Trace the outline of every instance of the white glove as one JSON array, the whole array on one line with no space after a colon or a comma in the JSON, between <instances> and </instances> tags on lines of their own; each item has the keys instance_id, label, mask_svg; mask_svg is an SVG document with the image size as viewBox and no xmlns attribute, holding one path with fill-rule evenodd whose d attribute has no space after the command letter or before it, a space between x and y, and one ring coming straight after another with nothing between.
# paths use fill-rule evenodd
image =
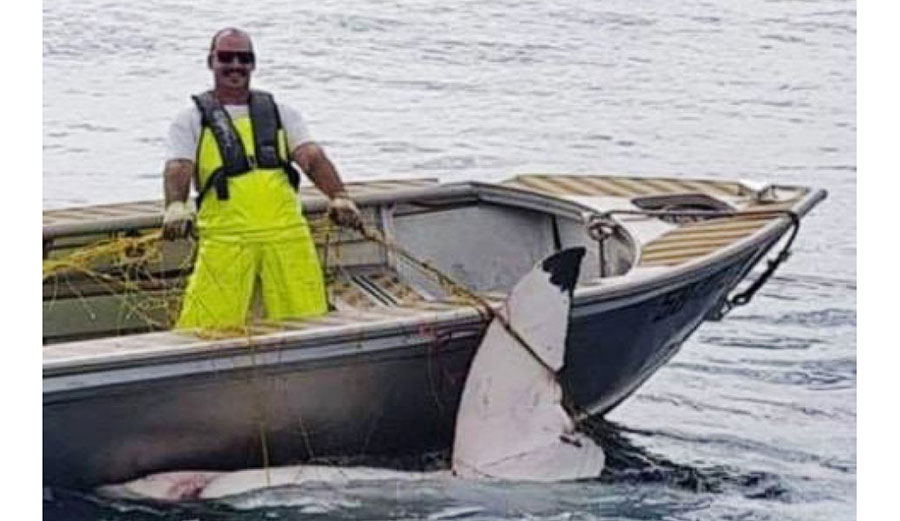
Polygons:
<instances>
[{"instance_id":1,"label":"white glove","mask_svg":"<svg viewBox=\"0 0 900 521\"><path fill-rule=\"evenodd\" d=\"M357 229L362 226L362 221L360 211L346 192L340 191L329 201L328 208L328 215L337 225Z\"/></svg>"},{"instance_id":2,"label":"white glove","mask_svg":"<svg viewBox=\"0 0 900 521\"><path fill-rule=\"evenodd\" d=\"M167 240L173 240L187 237L192 229L196 214L196 206L193 200L189 199L186 201L172 201L167 206L163 218L163 238Z\"/></svg>"}]
</instances>

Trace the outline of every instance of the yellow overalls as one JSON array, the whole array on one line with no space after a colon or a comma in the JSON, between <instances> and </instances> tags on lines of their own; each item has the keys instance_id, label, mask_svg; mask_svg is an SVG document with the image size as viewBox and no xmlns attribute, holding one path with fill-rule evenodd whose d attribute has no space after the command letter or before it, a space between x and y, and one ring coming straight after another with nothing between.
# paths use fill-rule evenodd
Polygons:
<instances>
[{"instance_id":1,"label":"yellow overalls","mask_svg":"<svg viewBox=\"0 0 900 521\"><path fill-rule=\"evenodd\" d=\"M307 222L301 212L299 201L283 169L265 169L257 166L248 173L227 178L229 198L221 201L213 190L204 197L197 216L200 240L193 271L185 291L181 312L175 328L232 328L245 326L257 279L261 285L261 294L267 318L275 320L320 315L328 312L323 277ZM211 173L222 165L222 158L216 141L209 128L204 127L200 138L197 160L198 186L204 186ZM249 157L254 155L253 130L250 117L233 118L233 124ZM285 133L281 128L278 132L279 155L283 159L287 157Z\"/></svg>"}]
</instances>

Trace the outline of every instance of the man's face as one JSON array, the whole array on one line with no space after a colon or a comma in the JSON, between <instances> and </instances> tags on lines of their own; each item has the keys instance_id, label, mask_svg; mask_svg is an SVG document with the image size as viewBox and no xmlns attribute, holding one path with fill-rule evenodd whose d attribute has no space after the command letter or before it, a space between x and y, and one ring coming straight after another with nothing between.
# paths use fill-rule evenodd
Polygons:
<instances>
[{"instance_id":1,"label":"man's face","mask_svg":"<svg viewBox=\"0 0 900 521\"><path fill-rule=\"evenodd\" d=\"M212 53L211 66L214 73L216 85L237 89L244 89L249 88L250 75L255 66L252 53L252 47L249 38L242 35L225 34L217 38L215 47Z\"/></svg>"}]
</instances>

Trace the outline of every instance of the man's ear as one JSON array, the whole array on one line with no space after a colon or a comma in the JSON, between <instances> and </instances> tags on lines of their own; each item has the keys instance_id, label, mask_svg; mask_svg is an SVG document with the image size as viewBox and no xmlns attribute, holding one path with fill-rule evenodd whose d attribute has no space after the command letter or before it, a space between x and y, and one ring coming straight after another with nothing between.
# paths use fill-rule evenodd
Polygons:
<instances>
[{"instance_id":1,"label":"man's ear","mask_svg":"<svg viewBox=\"0 0 900 521\"><path fill-rule=\"evenodd\" d=\"M207 59L207 65L209 69L211 69L213 68L212 61L213 57L212 54L208 54Z\"/></svg>"}]
</instances>

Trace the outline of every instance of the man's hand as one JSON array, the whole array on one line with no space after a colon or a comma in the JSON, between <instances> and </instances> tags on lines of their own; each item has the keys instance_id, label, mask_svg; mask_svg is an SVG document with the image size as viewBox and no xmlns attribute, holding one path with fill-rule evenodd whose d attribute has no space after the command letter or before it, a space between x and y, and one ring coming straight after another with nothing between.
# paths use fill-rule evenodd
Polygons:
<instances>
[{"instance_id":1,"label":"man's hand","mask_svg":"<svg viewBox=\"0 0 900 521\"><path fill-rule=\"evenodd\" d=\"M291 156L304 172L311 179L318 189L329 196L328 212L329 216L336 224L356 229L360 229L362 225L361 215L358 209L345 190L334 166L320 146L311 141L297 147Z\"/></svg>"},{"instance_id":2,"label":"man's hand","mask_svg":"<svg viewBox=\"0 0 900 521\"><path fill-rule=\"evenodd\" d=\"M328 206L328 215L337 225L357 229L362 228L362 221L360 211L345 191L338 191L330 200Z\"/></svg>"},{"instance_id":3,"label":"man's hand","mask_svg":"<svg viewBox=\"0 0 900 521\"><path fill-rule=\"evenodd\" d=\"M194 201L189 199L185 202L181 201L173 201L168 204L165 211L163 219L162 235L165 240L172 240L184 238L191 232L196 213L196 207Z\"/></svg>"}]
</instances>

